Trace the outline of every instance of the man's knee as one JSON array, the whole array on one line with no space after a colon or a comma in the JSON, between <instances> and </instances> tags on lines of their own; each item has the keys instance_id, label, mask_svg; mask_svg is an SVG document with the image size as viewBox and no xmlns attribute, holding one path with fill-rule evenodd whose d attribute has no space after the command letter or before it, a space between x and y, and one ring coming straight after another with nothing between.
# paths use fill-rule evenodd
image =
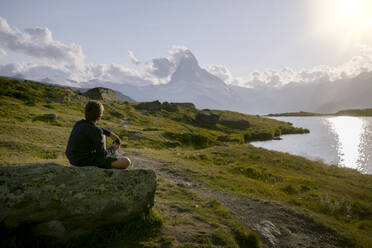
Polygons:
<instances>
[{"instance_id":1,"label":"man's knee","mask_svg":"<svg viewBox=\"0 0 372 248\"><path fill-rule=\"evenodd\" d=\"M125 164L127 168L131 166L131 160L127 157L122 157L118 159L122 160L122 164L123 162Z\"/></svg>"},{"instance_id":2,"label":"man's knee","mask_svg":"<svg viewBox=\"0 0 372 248\"><path fill-rule=\"evenodd\" d=\"M120 157L115 161L113 161L111 165L112 165L112 168L118 168L125 169L131 166L131 160L127 157Z\"/></svg>"}]
</instances>

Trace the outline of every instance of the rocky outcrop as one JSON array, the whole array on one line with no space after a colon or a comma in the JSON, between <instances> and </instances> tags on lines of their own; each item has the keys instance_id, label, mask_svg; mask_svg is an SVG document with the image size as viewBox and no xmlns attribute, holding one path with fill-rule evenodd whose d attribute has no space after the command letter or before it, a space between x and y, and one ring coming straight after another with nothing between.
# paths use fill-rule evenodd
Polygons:
<instances>
[{"instance_id":1,"label":"rocky outcrop","mask_svg":"<svg viewBox=\"0 0 372 248\"><path fill-rule=\"evenodd\" d=\"M160 110L162 104L158 101L155 101L151 102L143 102L135 106L136 109L141 110L152 112L155 112Z\"/></svg>"},{"instance_id":2,"label":"rocky outcrop","mask_svg":"<svg viewBox=\"0 0 372 248\"><path fill-rule=\"evenodd\" d=\"M173 103L165 102L161 103L158 101L154 101L152 102L142 102L135 106L136 109L153 113L158 111L163 110L170 112L177 112L179 111L179 107L190 108L195 108L195 106L191 103Z\"/></svg>"},{"instance_id":3,"label":"rocky outcrop","mask_svg":"<svg viewBox=\"0 0 372 248\"><path fill-rule=\"evenodd\" d=\"M118 101L118 98L116 92L112 90L107 88L97 87L98 88L94 88L87 91L82 95L84 95L92 99L97 100L114 101Z\"/></svg>"},{"instance_id":4,"label":"rocky outcrop","mask_svg":"<svg viewBox=\"0 0 372 248\"><path fill-rule=\"evenodd\" d=\"M154 196L156 188L156 177L154 171L141 169L135 170L106 170L95 167L70 167L51 164L39 165L12 166L0 168L0 228L11 231L26 225L31 229L26 232L39 236L46 236L56 238L60 240L70 240L84 235L101 226L125 222L147 211L154 203Z\"/></svg>"},{"instance_id":5,"label":"rocky outcrop","mask_svg":"<svg viewBox=\"0 0 372 248\"><path fill-rule=\"evenodd\" d=\"M200 112L195 115L195 119L198 124L204 126L209 126L207 127L215 126L218 122L220 117L219 116L219 115L209 112Z\"/></svg>"},{"instance_id":6,"label":"rocky outcrop","mask_svg":"<svg viewBox=\"0 0 372 248\"><path fill-rule=\"evenodd\" d=\"M162 102L161 108L169 112L177 112L179 111L178 106L177 104L173 103L164 102L163 104Z\"/></svg>"},{"instance_id":7,"label":"rocky outcrop","mask_svg":"<svg viewBox=\"0 0 372 248\"><path fill-rule=\"evenodd\" d=\"M241 130L246 129L250 127L250 123L248 121L241 119L220 119L219 121L219 125L220 124L233 129L239 129Z\"/></svg>"}]
</instances>

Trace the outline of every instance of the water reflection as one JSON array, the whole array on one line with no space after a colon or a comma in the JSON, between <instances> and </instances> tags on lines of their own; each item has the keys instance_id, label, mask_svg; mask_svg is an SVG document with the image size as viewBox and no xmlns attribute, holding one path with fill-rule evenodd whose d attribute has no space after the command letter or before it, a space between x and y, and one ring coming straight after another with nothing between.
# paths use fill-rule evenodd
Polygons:
<instances>
[{"instance_id":1,"label":"water reflection","mask_svg":"<svg viewBox=\"0 0 372 248\"><path fill-rule=\"evenodd\" d=\"M292 122L296 126L302 127L310 129L310 134L294 135L284 135L282 140L278 141L252 142L252 144L256 146L303 156L315 160L321 160L326 163L339 165L357 169L364 173L372 174L372 117L351 117L342 116L338 117L280 117L274 118L279 120Z\"/></svg>"},{"instance_id":2,"label":"water reflection","mask_svg":"<svg viewBox=\"0 0 372 248\"><path fill-rule=\"evenodd\" d=\"M336 149L338 154L339 160L339 165L353 168L358 169L362 169L362 165L365 159L364 148L364 140L366 129L366 124L365 120L361 118L353 117L339 116L341 117L330 117L325 119L326 122L328 122L329 127L334 133L337 141L337 145Z\"/></svg>"}]
</instances>

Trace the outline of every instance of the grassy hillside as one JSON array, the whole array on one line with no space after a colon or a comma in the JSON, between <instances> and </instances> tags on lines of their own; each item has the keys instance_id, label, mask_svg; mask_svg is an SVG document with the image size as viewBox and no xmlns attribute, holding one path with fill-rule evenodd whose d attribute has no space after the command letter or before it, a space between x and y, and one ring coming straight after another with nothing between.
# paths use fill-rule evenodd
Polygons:
<instances>
[{"instance_id":1,"label":"grassy hillside","mask_svg":"<svg viewBox=\"0 0 372 248\"><path fill-rule=\"evenodd\" d=\"M372 116L372 108L367 108L369 109L355 109L343 110L339 111L334 115L338 115L357 116Z\"/></svg>"},{"instance_id":2,"label":"grassy hillside","mask_svg":"<svg viewBox=\"0 0 372 248\"><path fill-rule=\"evenodd\" d=\"M353 109L341 110L335 113L327 114L316 113L310 112L302 112L304 111L296 112L280 113L272 114L268 114L268 116L273 117L277 117L282 116L286 117L295 116L303 116L301 117L308 116L372 116L372 108L369 108L365 109Z\"/></svg>"},{"instance_id":3,"label":"grassy hillside","mask_svg":"<svg viewBox=\"0 0 372 248\"><path fill-rule=\"evenodd\" d=\"M280 202L283 206L303 215L333 231L351 247L368 247L372 242L372 176L362 175L356 171L311 161L304 158L254 147L245 143L254 140L262 140L289 133L305 133L309 130L294 127L289 123L227 111L205 110L201 111L189 105L168 106L163 104L156 110L142 108L140 103L116 102L103 101L105 108L104 116L99 125L110 129L120 136L124 144L122 148L129 156L138 155L161 161L164 165L164 169L202 183L214 190L231 194ZM83 118L83 110L88 98L69 89L26 81L22 82L0 77L0 166L52 162L64 165L69 165L64 153L69 134L75 122ZM212 247L220 245L231 247L244 247L245 241L253 245L256 237L229 214L218 201L199 197L185 187L181 187L159 176L159 187L157 192L155 210L161 214L164 222L163 227L145 237L138 237L135 242L143 247ZM238 128L229 126L219 122L211 126L206 126L197 121L196 117L200 112L214 114L225 120L243 120L249 123L249 128ZM192 235L183 241L176 234L188 229ZM182 214L174 209L174 205L183 210ZM192 233L199 228L204 234Z\"/></svg>"},{"instance_id":4,"label":"grassy hillside","mask_svg":"<svg viewBox=\"0 0 372 248\"><path fill-rule=\"evenodd\" d=\"M299 111L301 112L294 112L282 113L268 114L267 116L273 117L286 116L288 117L293 116L320 116L324 115L324 114L309 112Z\"/></svg>"}]
</instances>

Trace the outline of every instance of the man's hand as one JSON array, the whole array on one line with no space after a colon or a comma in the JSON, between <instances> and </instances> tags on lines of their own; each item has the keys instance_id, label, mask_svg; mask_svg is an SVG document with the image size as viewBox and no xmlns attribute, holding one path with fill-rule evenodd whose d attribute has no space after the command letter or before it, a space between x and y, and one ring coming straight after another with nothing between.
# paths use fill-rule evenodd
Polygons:
<instances>
[{"instance_id":1,"label":"man's hand","mask_svg":"<svg viewBox=\"0 0 372 248\"><path fill-rule=\"evenodd\" d=\"M120 141L119 135L118 137L115 133L111 132L110 135L111 139L114 141L113 144L115 150L118 150L120 147L121 139Z\"/></svg>"},{"instance_id":2,"label":"man's hand","mask_svg":"<svg viewBox=\"0 0 372 248\"><path fill-rule=\"evenodd\" d=\"M110 136L113 141L118 140L119 140L119 143L121 143L120 140L119 135L118 137L115 133L111 132L110 135Z\"/></svg>"},{"instance_id":3,"label":"man's hand","mask_svg":"<svg viewBox=\"0 0 372 248\"><path fill-rule=\"evenodd\" d=\"M115 151L116 151L120 148L120 144L114 144L113 146Z\"/></svg>"}]
</instances>

